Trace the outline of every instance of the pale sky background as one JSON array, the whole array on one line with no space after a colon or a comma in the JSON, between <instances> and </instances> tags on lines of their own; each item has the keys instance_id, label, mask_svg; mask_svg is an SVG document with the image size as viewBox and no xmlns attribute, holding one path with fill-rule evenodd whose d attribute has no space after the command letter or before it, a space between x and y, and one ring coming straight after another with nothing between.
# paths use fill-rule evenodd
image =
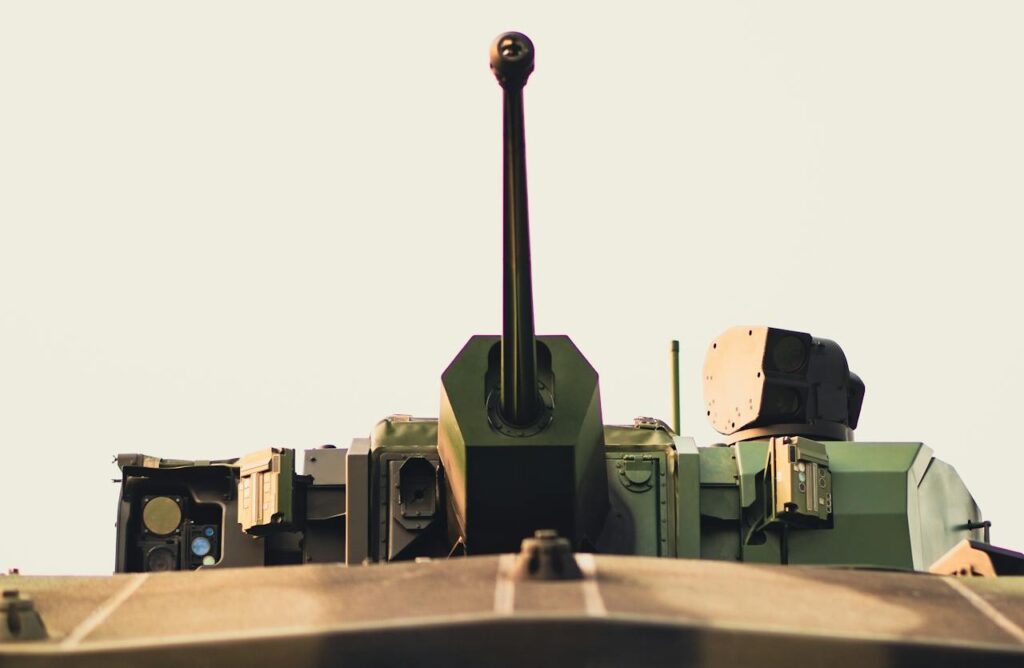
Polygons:
<instances>
[{"instance_id":1,"label":"pale sky background","mask_svg":"<svg viewBox=\"0 0 1024 668\"><path fill-rule=\"evenodd\" d=\"M850 3L532 3L4 2L0 12L0 504L7 514L0 540L0 568L19 567L26 573L105 573L113 569L117 451L196 459L235 456L269 445L301 448L349 442L389 413L437 415L439 374L471 334L500 331L501 96L487 65L488 43L504 29L522 29L537 44L537 69L525 92L538 331L569 334L600 373L606 423L629 422L636 414L669 417L668 341L682 340L683 431L703 445L718 440L703 415L699 369L712 338L733 324L769 324L837 340L868 387L857 440L923 440L959 471L989 519L994 543L1024 550L1021 319L1024 152L1024 3L864 2Z\"/></svg>"}]
</instances>

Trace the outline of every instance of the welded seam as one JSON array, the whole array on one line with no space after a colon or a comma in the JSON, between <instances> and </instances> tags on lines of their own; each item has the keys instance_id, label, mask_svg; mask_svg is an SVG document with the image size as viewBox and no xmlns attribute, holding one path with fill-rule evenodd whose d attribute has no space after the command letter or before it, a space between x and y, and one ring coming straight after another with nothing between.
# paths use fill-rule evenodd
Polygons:
<instances>
[{"instance_id":1,"label":"welded seam","mask_svg":"<svg viewBox=\"0 0 1024 668\"><path fill-rule=\"evenodd\" d=\"M586 614L593 617L605 617L608 613L599 589L597 574L596 560L593 554L585 553L576 554L576 561L584 575L584 579L582 583L582 588L584 599L584 606Z\"/></svg>"},{"instance_id":2,"label":"welded seam","mask_svg":"<svg viewBox=\"0 0 1024 668\"><path fill-rule=\"evenodd\" d=\"M1024 644L1024 630L1000 612L988 602L961 582L954 576L947 576L942 579L952 588L959 593L992 622L1014 637L1019 643Z\"/></svg>"},{"instance_id":3,"label":"welded seam","mask_svg":"<svg viewBox=\"0 0 1024 668\"><path fill-rule=\"evenodd\" d=\"M75 627L60 643L62 647L73 647L77 645L89 634L107 619L138 589L149 576L149 573L143 573L135 576L113 595Z\"/></svg>"},{"instance_id":4,"label":"welded seam","mask_svg":"<svg viewBox=\"0 0 1024 668\"><path fill-rule=\"evenodd\" d=\"M503 554L499 556L494 598L494 613L506 615L512 614L514 610L515 586L512 574L516 558L516 554Z\"/></svg>"}]
</instances>

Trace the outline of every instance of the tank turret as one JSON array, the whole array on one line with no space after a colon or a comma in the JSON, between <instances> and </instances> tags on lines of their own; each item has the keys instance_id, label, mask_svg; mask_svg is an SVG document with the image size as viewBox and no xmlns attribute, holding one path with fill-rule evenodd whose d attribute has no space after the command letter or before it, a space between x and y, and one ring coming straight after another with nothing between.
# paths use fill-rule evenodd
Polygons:
<instances>
[{"instance_id":1,"label":"tank turret","mask_svg":"<svg viewBox=\"0 0 1024 668\"><path fill-rule=\"evenodd\" d=\"M503 327L501 336L473 336L443 374L437 446L447 481L452 540L461 542L470 554L514 550L538 529L554 529L578 546L595 543L607 512L608 495L604 461L603 427L597 373L566 336L535 336L533 314L523 106L523 88L534 67L534 44L521 33L504 33L491 46L489 63L503 91L503 196Z\"/></svg>"},{"instance_id":2,"label":"tank turret","mask_svg":"<svg viewBox=\"0 0 1024 668\"><path fill-rule=\"evenodd\" d=\"M657 418L638 418L630 425L604 425L597 373L567 336L535 335L528 217L523 92L534 67L534 45L523 34L506 32L490 45L490 65L503 93L503 270L501 334L472 336L442 374L439 418L391 415L345 447L308 448L302 456L288 448L263 448L243 457L210 461L184 461L134 454L118 457L123 475L118 510L117 571L152 571L343 561L348 565L518 551L524 538L541 554L556 541L560 551L767 563L860 566L952 572L967 568L1007 571L1004 556L988 549L989 527L957 473L920 442L853 442L865 389L837 343L800 332L767 327L737 327L722 333L710 346L704 370L706 415L728 442L703 446L678 433L678 345L672 347L674 429Z\"/></svg>"}]
</instances>

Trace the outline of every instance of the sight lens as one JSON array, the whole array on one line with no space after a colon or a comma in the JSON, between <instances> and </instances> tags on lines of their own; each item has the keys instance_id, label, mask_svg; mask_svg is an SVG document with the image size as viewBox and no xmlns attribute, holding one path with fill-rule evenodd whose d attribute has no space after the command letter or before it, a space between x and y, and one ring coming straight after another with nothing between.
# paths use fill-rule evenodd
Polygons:
<instances>
[{"instance_id":1,"label":"sight lens","mask_svg":"<svg viewBox=\"0 0 1024 668\"><path fill-rule=\"evenodd\" d=\"M153 549L147 554L146 561L146 571L169 571L177 569L177 560L173 551L166 547L158 547Z\"/></svg>"},{"instance_id":2,"label":"sight lens","mask_svg":"<svg viewBox=\"0 0 1024 668\"><path fill-rule=\"evenodd\" d=\"M199 557L202 557L210 553L211 547L211 543L206 537L198 536L193 539L191 543L191 550L193 554Z\"/></svg>"},{"instance_id":3,"label":"sight lens","mask_svg":"<svg viewBox=\"0 0 1024 668\"><path fill-rule=\"evenodd\" d=\"M159 535L169 535L179 527L182 517L181 509L178 503L170 497L164 496L159 496L151 499L146 503L143 509L142 519L145 527L151 533Z\"/></svg>"}]
</instances>

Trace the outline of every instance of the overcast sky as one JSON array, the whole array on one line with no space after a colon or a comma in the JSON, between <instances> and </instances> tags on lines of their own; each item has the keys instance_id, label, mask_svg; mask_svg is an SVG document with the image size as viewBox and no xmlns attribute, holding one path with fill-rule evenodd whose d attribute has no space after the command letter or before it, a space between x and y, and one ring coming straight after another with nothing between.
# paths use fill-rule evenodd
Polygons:
<instances>
[{"instance_id":1,"label":"overcast sky","mask_svg":"<svg viewBox=\"0 0 1024 668\"><path fill-rule=\"evenodd\" d=\"M439 374L471 334L500 331L501 96L486 63L490 40L505 29L524 30L537 44L537 67L525 93L537 330L570 335L600 373L605 422L628 422L637 414L669 417L668 342L682 340L683 431L706 445L717 439L703 415L700 370L707 345L732 324L772 324L839 341L867 389L857 440L924 441L959 471L993 525L993 542L1022 550L1021 329L1024 114L1024 5L1015 2L695 3L434 3L102 2L3 2L0 14L0 504L7 512L0 564L30 573L105 573L113 569L117 451L183 458L230 457L271 445L301 449L367 435L377 420L391 413L437 415Z\"/></svg>"}]
</instances>

